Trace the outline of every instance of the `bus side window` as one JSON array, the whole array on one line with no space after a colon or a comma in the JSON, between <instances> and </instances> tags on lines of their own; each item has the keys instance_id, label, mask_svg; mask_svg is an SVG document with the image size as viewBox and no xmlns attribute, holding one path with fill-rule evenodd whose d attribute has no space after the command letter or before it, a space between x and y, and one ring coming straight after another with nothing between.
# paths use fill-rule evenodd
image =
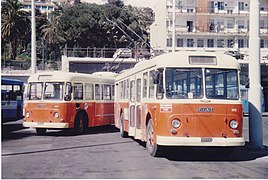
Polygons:
<instances>
[{"instance_id":1,"label":"bus side window","mask_svg":"<svg viewBox=\"0 0 268 180\"><path fill-rule=\"evenodd\" d=\"M77 100L83 100L83 84L81 83L75 83L74 86L74 99Z\"/></svg>"},{"instance_id":2,"label":"bus side window","mask_svg":"<svg viewBox=\"0 0 268 180\"><path fill-rule=\"evenodd\" d=\"M95 84L95 99L98 100L103 100L103 85L97 84Z\"/></svg>"},{"instance_id":3,"label":"bus side window","mask_svg":"<svg viewBox=\"0 0 268 180\"><path fill-rule=\"evenodd\" d=\"M103 88L103 99L106 100L111 100L111 86L109 85L104 85Z\"/></svg>"},{"instance_id":4,"label":"bus side window","mask_svg":"<svg viewBox=\"0 0 268 180\"><path fill-rule=\"evenodd\" d=\"M157 93L156 95L157 99L163 99L164 92L163 81L163 69L158 69L158 79L157 77L158 81L157 87L156 92L157 90L156 94Z\"/></svg>"},{"instance_id":5,"label":"bus side window","mask_svg":"<svg viewBox=\"0 0 268 180\"><path fill-rule=\"evenodd\" d=\"M64 100L66 101L70 101L71 99L72 90L72 86L71 83L67 82L69 83L66 83L66 86Z\"/></svg>"}]
</instances>

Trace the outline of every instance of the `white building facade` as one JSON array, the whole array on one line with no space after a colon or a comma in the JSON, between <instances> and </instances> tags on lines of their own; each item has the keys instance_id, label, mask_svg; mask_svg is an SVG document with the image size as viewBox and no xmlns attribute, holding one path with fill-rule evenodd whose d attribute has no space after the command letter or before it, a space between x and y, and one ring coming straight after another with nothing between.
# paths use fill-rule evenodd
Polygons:
<instances>
[{"instance_id":1,"label":"white building facade","mask_svg":"<svg viewBox=\"0 0 268 180\"><path fill-rule=\"evenodd\" d=\"M175 49L176 51L182 49L198 49L215 50L220 51L237 50L243 53L248 53L249 43L249 33L250 29L249 24L250 0L221 0L217 1L209 0L158 0L155 6L155 21L151 26L150 34L151 42L151 46L156 50L167 52ZM261 57L266 57L268 54L268 0L260 0L260 37ZM175 10L174 12L173 5L175 1Z\"/></svg>"}]
</instances>

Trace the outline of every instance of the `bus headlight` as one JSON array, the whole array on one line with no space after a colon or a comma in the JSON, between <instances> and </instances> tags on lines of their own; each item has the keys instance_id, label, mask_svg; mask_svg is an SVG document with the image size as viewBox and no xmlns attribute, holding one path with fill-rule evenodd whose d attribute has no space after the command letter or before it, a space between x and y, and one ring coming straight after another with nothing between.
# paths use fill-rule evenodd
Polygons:
<instances>
[{"instance_id":1,"label":"bus headlight","mask_svg":"<svg viewBox=\"0 0 268 180\"><path fill-rule=\"evenodd\" d=\"M60 113L56 112L52 115L56 118L59 118L59 114Z\"/></svg>"},{"instance_id":2,"label":"bus headlight","mask_svg":"<svg viewBox=\"0 0 268 180\"><path fill-rule=\"evenodd\" d=\"M30 112L26 112L25 117L28 118L30 117Z\"/></svg>"},{"instance_id":3,"label":"bus headlight","mask_svg":"<svg viewBox=\"0 0 268 180\"><path fill-rule=\"evenodd\" d=\"M181 125L181 123L179 119L173 119L171 123L174 128L179 128Z\"/></svg>"},{"instance_id":4,"label":"bus headlight","mask_svg":"<svg viewBox=\"0 0 268 180\"><path fill-rule=\"evenodd\" d=\"M238 122L235 120L231 120L229 124L229 125L232 129L236 129L238 126Z\"/></svg>"}]
</instances>

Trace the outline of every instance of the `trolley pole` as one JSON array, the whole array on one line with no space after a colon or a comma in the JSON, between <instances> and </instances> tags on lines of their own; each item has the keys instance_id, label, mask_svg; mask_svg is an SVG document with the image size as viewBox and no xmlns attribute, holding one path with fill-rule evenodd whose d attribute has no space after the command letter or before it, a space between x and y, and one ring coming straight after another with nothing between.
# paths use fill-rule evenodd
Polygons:
<instances>
[{"instance_id":1,"label":"trolley pole","mask_svg":"<svg viewBox=\"0 0 268 180\"><path fill-rule=\"evenodd\" d=\"M249 46L249 78L250 82L249 97L249 136L250 148L257 150L263 149L263 138L262 117L261 99L260 68L260 34L259 29L260 13L260 9L259 11L260 5L259 0L250 0L250 23Z\"/></svg>"},{"instance_id":2,"label":"trolley pole","mask_svg":"<svg viewBox=\"0 0 268 180\"><path fill-rule=\"evenodd\" d=\"M31 32L32 30L31 35L31 74L35 74L36 72L36 30L35 13L35 0L31 0Z\"/></svg>"}]
</instances>

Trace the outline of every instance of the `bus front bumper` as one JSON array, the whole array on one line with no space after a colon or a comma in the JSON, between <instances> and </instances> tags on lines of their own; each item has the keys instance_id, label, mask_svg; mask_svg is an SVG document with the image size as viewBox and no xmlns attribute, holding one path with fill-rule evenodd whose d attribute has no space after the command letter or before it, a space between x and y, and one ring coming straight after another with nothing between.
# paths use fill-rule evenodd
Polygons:
<instances>
[{"instance_id":1,"label":"bus front bumper","mask_svg":"<svg viewBox=\"0 0 268 180\"><path fill-rule=\"evenodd\" d=\"M52 128L50 129L56 128L54 129L59 128L68 128L69 124L68 126L68 123L52 123L36 122L23 122L23 126L25 127L38 128Z\"/></svg>"},{"instance_id":2,"label":"bus front bumper","mask_svg":"<svg viewBox=\"0 0 268 180\"><path fill-rule=\"evenodd\" d=\"M157 143L158 145L169 146L221 146L225 147L230 146L243 146L245 145L245 141L243 137L235 138L223 138L219 137L215 138L210 138L192 137L179 137L161 136L157 136Z\"/></svg>"}]
</instances>

